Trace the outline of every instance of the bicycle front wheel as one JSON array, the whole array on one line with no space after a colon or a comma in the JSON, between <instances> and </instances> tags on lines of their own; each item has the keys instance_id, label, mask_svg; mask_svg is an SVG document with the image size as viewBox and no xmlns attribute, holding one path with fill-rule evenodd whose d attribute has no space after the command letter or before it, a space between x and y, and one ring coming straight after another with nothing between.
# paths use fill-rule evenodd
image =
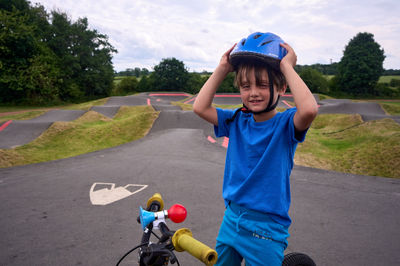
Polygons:
<instances>
[{"instance_id":1,"label":"bicycle front wheel","mask_svg":"<svg viewBox=\"0 0 400 266\"><path fill-rule=\"evenodd\" d=\"M282 264L282 266L316 266L315 262L307 255L306 254L294 252L295 253L290 253L285 255Z\"/></svg>"}]
</instances>

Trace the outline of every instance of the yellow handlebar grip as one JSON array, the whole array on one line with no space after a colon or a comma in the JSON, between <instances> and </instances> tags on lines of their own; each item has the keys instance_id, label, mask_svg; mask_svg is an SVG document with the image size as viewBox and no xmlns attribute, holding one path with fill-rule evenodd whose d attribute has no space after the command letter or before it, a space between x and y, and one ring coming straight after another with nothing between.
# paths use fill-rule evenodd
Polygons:
<instances>
[{"instance_id":1,"label":"yellow handlebar grip","mask_svg":"<svg viewBox=\"0 0 400 266\"><path fill-rule=\"evenodd\" d=\"M218 256L216 251L197 240L192 237L192 233L189 229L185 228L181 228L173 234L172 240L175 250L179 252L186 251L204 263L205 265L210 266L214 265L217 261Z\"/></svg>"},{"instance_id":2,"label":"yellow handlebar grip","mask_svg":"<svg viewBox=\"0 0 400 266\"><path fill-rule=\"evenodd\" d=\"M148 199L147 203L147 207L148 209L153 201L157 201L159 202L161 206L160 207L160 211L163 210L164 206L164 204L161 194L157 193L155 193L152 197Z\"/></svg>"}]
</instances>

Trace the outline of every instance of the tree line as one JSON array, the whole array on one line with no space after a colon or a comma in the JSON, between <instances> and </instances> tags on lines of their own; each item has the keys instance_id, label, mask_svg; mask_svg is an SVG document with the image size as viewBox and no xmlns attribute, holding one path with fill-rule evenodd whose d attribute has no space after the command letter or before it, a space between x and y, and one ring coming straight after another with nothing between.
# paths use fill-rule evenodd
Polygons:
<instances>
[{"instance_id":1,"label":"tree line","mask_svg":"<svg viewBox=\"0 0 400 266\"><path fill-rule=\"evenodd\" d=\"M124 77L120 81L115 87L113 91L113 95L123 95L135 92L160 91L182 91L194 94L198 92L209 76L209 74L196 73L188 71L184 63L173 57L171 58L163 58L160 63L153 67L153 71L148 73L142 73L142 75L132 75L132 72L128 72L129 69L120 72L115 76L121 76L127 72L131 74ZM232 81L229 86L233 85L233 79Z\"/></svg>"},{"instance_id":2,"label":"tree line","mask_svg":"<svg viewBox=\"0 0 400 266\"><path fill-rule=\"evenodd\" d=\"M135 67L134 69L130 68L127 68L126 70L118 72L115 72L115 76L132 76L139 77L144 75L148 75L150 72L147 68L143 68Z\"/></svg>"},{"instance_id":3,"label":"tree line","mask_svg":"<svg viewBox=\"0 0 400 266\"><path fill-rule=\"evenodd\" d=\"M326 65L322 64L306 65L303 66L299 65L294 68L312 91L312 92L326 94L337 97L400 97L400 79L393 79L387 83L378 83L380 76L389 74L393 75L400 74L400 70L383 70L383 63L385 58L384 51L374 39L373 34L364 32L366 33L359 33L349 41L345 48L343 56L339 62ZM198 92L211 73L189 73L185 68L184 63L174 58L163 59L160 64L154 67L154 71L147 75L142 76L139 81L135 77L124 80L117 86L120 90L120 93L126 93L136 91L159 90L163 91L176 90L186 91L193 94ZM231 72L223 82L218 90L220 92L235 92L239 91L233 86L234 74Z\"/></svg>"}]
</instances>

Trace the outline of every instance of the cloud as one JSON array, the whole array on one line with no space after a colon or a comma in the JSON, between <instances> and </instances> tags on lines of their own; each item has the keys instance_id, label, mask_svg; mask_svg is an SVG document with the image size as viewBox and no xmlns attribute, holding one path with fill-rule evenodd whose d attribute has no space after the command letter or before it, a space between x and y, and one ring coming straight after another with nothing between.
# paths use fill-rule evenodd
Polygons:
<instances>
[{"instance_id":1,"label":"cloud","mask_svg":"<svg viewBox=\"0 0 400 266\"><path fill-rule=\"evenodd\" d=\"M49 10L56 8L66 12L75 20L80 17L87 17L91 27L108 36L111 43L119 52L113 59L115 69L119 71L127 68L142 67L151 68L160 62L162 58L174 57L184 62L190 70L214 70L222 54L236 42L255 31L274 32L295 48L299 64L329 63L331 59L336 63L342 56L344 48L351 38L359 32L369 32L374 34L376 40L384 49L387 57L384 63L385 68L400 68L400 52L398 44L400 40L400 23L398 17L400 6L397 0L364 1L360 0L288 0L274 1L250 0L214 1L210 0L198 1L160 0L156 1L138 0L88 0L84 1L66 0L37 0Z\"/></svg>"}]
</instances>

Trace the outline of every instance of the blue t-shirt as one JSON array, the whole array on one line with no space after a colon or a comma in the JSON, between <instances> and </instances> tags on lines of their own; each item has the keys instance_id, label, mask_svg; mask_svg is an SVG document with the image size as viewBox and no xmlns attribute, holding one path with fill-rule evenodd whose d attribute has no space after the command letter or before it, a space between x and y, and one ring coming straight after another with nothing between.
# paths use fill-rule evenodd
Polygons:
<instances>
[{"instance_id":1,"label":"blue t-shirt","mask_svg":"<svg viewBox=\"0 0 400 266\"><path fill-rule=\"evenodd\" d=\"M305 140L306 130L296 140L293 118L297 108L288 109L284 112L279 112L272 118L263 122L256 122L251 113L239 112L236 118L229 125L224 121L233 116L235 110L226 110L217 108L218 120L218 126L214 127L216 137L225 136L229 138L225 167L223 187L223 197L227 205L231 201L246 208L271 215L274 220L287 227L292 223L288 213L291 201L290 190L290 182L289 178L293 167L293 160L297 144Z\"/></svg>"}]
</instances>

